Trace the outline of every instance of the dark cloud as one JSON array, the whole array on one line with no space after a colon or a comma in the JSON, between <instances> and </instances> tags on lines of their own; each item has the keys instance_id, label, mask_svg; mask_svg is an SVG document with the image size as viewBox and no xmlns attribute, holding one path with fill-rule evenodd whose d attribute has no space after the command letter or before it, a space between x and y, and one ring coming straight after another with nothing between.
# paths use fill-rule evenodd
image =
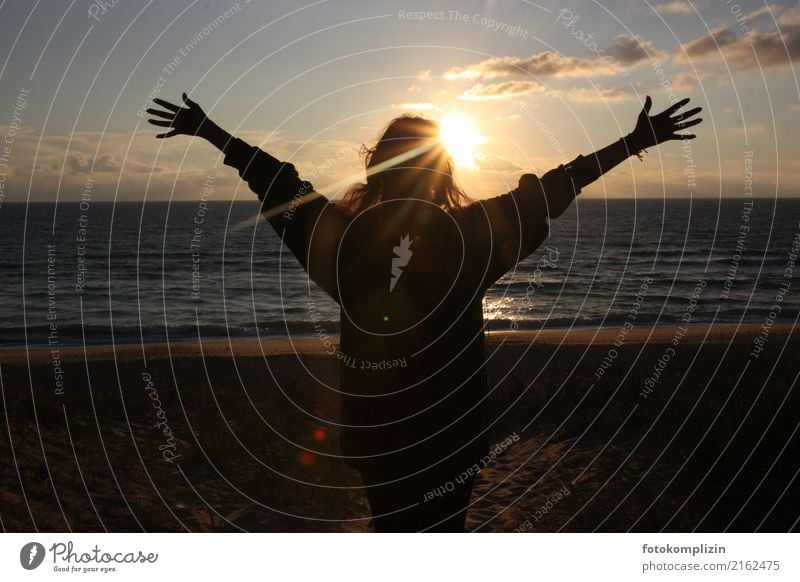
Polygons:
<instances>
[{"instance_id":1,"label":"dark cloud","mask_svg":"<svg viewBox=\"0 0 800 582\"><path fill-rule=\"evenodd\" d=\"M737 36L732 29L728 27L713 30L708 34L683 45L683 50L686 56L690 58L697 58L720 50L724 47L737 42Z\"/></svg>"},{"instance_id":2,"label":"dark cloud","mask_svg":"<svg viewBox=\"0 0 800 582\"><path fill-rule=\"evenodd\" d=\"M684 45L676 57L678 61L685 62L694 59L724 61L736 69L773 68L781 68L788 67L800 58L800 23L794 24L790 22L779 29L763 32L752 30L747 35L741 35L731 27L717 29Z\"/></svg>"},{"instance_id":3,"label":"dark cloud","mask_svg":"<svg viewBox=\"0 0 800 582\"><path fill-rule=\"evenodd\" d=\"M627 66L631 66L650 59L663 57L662 53L653 46L652 42L638 37L623 35L619 35L614 40L610 46L605 49L607 54L623 65Z\"/></svg>"},{"instance_id":4,"label":"dark cloud","mask_svg":"<svg viewBox=\"0 0 800 582\"><path fill-rule=\"evenodd\" d=\"M631 66L652 58L660 58L664 55L655 48L651 42L639 37L620 35L615 38L611 45L604 49L594 46L592 50L597 49L597 58L589 58L566 56L550 51L545 51L526 57L496 57L463 67L452 68L445 72L444 78L450 80L466 79L471 80L488 80L513 76L530 75L541 77L575 77L619 74L621 66Z\"/></svg>"},{"instance_id":5,"label":"dark cloud","mask_svg":"<svg viewBox=\"0 0 800 582\"><path fill-rule=\"evenodd\" d=\"M490 59L462 68L452 68L445 72L444 77L449 80L468 79L472 80L481 79L492 79L512 76L527 75L546 77L559 77L582 76L591 74L600 75L614 74L614 68L606 62L575 57L566 57L550 51L545 51L526 58L512 57L499 57Z\"/></svg>"}]
</instances>

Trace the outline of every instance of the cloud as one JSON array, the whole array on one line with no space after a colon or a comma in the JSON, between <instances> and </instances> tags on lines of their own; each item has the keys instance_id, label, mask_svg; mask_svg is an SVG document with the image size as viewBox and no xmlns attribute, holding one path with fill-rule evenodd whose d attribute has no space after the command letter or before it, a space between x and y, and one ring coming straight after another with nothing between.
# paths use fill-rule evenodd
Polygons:
<instances>
[{"instance_id":1,"label":"cloud","mask_svg":"<svg viewBox=\"0 0 800 582\"><path fill-rule=\"evenodd\" d=\"M685 0L672 0L672 1L665 3L655 5L655 10L660 13L677 14L691 14L694 10L691 4Z\"/></svg>"},{"instance_id":2,"label":"cloud","mask_svg":"<svg viewBox=\"0 0 800 582\"><path fill-rule=\"evenodd\" d=\"M74 202L84 188L89 176L95 184L93 198L99 201L139 199L146 195L148 199L194 199L205 176L219 161L213 149L185 140L158 142L153 138L153 131L138 131L132 138L131 133L82 131L39 135L30 131L18 133L8 171L9 201L21 201L27 198L29 186L31 200ZM221 179L217 184L217 192L224 197L231 197L236 183L235 174L226 181ZM192 150L184 161L187 148Z\"/></svg>"},{"instance_id":3,"label":"cloud","mask_svg":"<svg viewBox=\"0 0 800 582\"><path fill-rule=\"evenodd\" d=\"M630 99L634 96L632 92L620 89L616 89L612 88L604 89L597 88L593 89L581 88L573 88L566 92L565 96L568 100L584 103L588 103L614 101L618 101Z\"/></svg>"},{"instance_id":4,"label":"cloud","mask_svg":"<svg viewBox=\"0 0 800 582\"><path fill-rule=\"evenodd\" d=\"M113 154L104 154L93 159L89 156L82 153L68 155L68 163L71 171L88 173L93 171L96 172L116 172L120 170L121 166Z\"/></svg>"},{"instance_id":5,"label":"cloud","mask_svg":"<svg viewBox=\"0 0 800 582\"><path fill-rule=\"evenodd\" d=\"M739 64L743 66L760 66L769 68L786 67L800 58L800 25L784 26L781 32L775 31L764 34L753 33L748 36L747 41L738 43L732 58ZM748 43L752 44L758 57L758 62L756 62L750 49Z\"/></svg>"},{"instance_id":6,"label":"cloud","mask_svg":"<svg viewBox=\"0 0 800 582\"><path fill-rule=\"evenodd\" d=\"M551 97L562 97L576 102L587 103L627 100L633 98L633 93L627 90L614 88L572 88L567 91L555 90L549 90L535 81L508 81L494 84L476 84L460 96L459 99L477 101L499 100L539 93Z\"/></svg>"},{"instance_id":7,"label":"cloud","mask_svg":"<svg viewBox=\"0 0 800 582\"><path fill-rule=\"evenodd\" d=\"M676 55L676 61L685 62L693 60L717 60L726 62L736 69L743 70L760 68L769 69L788 67L800 58L800 13L793 9L781 15L780 20L782 25L780 30L772 30L764 32L751 29L745 36L739 35L734 27L723 27L715 29L705 35L683 45L683 50ZM767 14L769 7L763 7L745 16L745 22L751 22L755 18Z\"/></svg>"},{"instance_id":8,"label":"cloud","mask_svg":"<svg viewBox=\"0 0 800 582\"><path fill-rule=\"evenodd\" d=\"M800 4L798 4L793 7L782 14L780 16L778 19L779 25L800 25Z\"/></svg>"},{"instance_id":9,"label":"cloud","mask_svg":"<svg viewBox=\"0 0 800 582\"><path fill-rule=\"evenodd\" d=\"M667 57L664 53L655 48L652 42L637 36L618 35L611 44L606 48L606 54L626 66L631 66L644 61L655 58L659 59Z\"/></svg>"},{"instance_id":10,"label":"cloud","mask_svg":"<svg viewBox=\"0 0 800 582\"><path fill-rule=\"evenodd\" d=\"M735 33L731 27L722 27L711 31L707 34L688 43L683 45L683 51L688 58L700 58L732 44L736 43L739 37Z\"/></svg>"},{"instance_id":11,"label":"cloud","mask_svg":"<svg viewBox=\"0 0 800 582\"><path fill-rule=\"evenodd\" d=\"M448 80L489 80L514 76L531 75L539 77L553 77L557 78L570 77L610 75L620 73L620 65L631 66L652 58L663 58L664 54L656 49L651 42L636 36L618 35L606 49L598 50L598 58L589 58L566 56L550 51L545 51L526 57L495 57L464 67L455 67L445 71L444 78Z\"/></svg>"},{"instance_id":12,"label":"cloud","mask_svg":"<svg viewBox=\"0 0 800 582\"><path fill-rule=\"evenodd\" d=\"M508 81L499 83L486 85L482 84L475 85L458 97L459 99L476 101L495 100L505 99L523 95L527 95L544 91L544 87L538 83L533 81Z\"/></svg>"},{"instance_id":13,"label":"cloud","mask_svg":"<svg viewBox=\"0 0 800 582\"><path fill-rule=\"evenodd\" d=\"M784 7L774 4L767 4L745 15L744 18L747 23L751 24L762 17L781 13ZM788 11L787 14L793 13L796 7L794 7Z\"/></svg>"},{"instance_id":14,"label":"cloud","mask_svg":"<svg viewBox=\"0 0 800 582\"><path fill-rule=\"evenodd\" d=\"M527 74L536 76L563 77L569 77L582 76L587 74L604 75L614 74L615 69L606 62L575 57L566 57L554 52L545 51L526 58L512 57L496 57L462 68L452 68L445 72L444 78L448 80L474 80L481 79L486 80Z\"/></svg>"}]
</instances>

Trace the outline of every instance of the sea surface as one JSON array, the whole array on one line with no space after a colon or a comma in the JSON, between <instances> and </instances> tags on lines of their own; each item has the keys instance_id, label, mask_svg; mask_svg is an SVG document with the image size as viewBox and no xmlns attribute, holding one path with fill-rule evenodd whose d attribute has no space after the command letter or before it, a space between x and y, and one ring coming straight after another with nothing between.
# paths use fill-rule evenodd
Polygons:
<instances>
[{"instance_id":1,"label":"sea surface","mask_svg":"<svg viewBox=\"0 0 800 582\"><path fill-rule=\"evenodd\" d=\"M155 202L111 204L93 202L89 204L3 204L0 208L0 346L70 345L327 335L338 333L338 307L310 282L265 223L237 230L232 227L258 212L256 203ZM712 322L793 322L799 317L800 271L790 260L800 244L800 199L739 198L718 200L581 200L552 224L550 239L489 291L484 304L488 330L640 325L702 324Z\"/></svg>"}]
</instances>

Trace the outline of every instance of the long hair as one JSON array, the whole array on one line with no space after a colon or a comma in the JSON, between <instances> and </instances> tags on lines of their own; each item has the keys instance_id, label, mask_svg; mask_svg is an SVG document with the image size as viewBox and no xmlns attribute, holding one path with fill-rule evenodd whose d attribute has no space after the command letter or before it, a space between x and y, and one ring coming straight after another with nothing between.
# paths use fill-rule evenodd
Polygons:
<instances>
[{"instance_id":1,"label":"long hair","mask_svg":"<svg viewBox=\"0 0 800 582\"><path fill-rule=\"evenodd\" d=\"M341 204L350 214L355 215L380 202L395 198L423 198L447 210L458 208L469 204L471 200L458 185L453 177L454 165L453 160L441 142L438 122L417 116L403 115L392 120L385 129L375 145L371 148L363 147L367 176L365 183L358 183L349 188L342 200Z\"/></svg>"}]
</instances>

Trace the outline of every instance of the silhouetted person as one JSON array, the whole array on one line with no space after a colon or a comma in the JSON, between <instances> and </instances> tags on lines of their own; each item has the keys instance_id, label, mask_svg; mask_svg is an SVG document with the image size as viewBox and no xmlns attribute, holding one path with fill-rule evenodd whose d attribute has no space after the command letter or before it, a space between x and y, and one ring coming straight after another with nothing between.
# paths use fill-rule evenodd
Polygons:
<instances>
[{"instance_id":1,"label":"silhouetted person","mask_svg":"<svg viewBox=\"0 0 800 582\"><path fill-rule=\"evenodd\" d=\"M295 168L232 136L210 121L200 107L183 95L186 108L155 99L164 111L149 109L155 125L172 128L160 138L181 134L202 136L225 153L225 163L236 168L262 202L262 212L306 271L341 307L340 362L343 424L342 451L349 464L360 471L369 499L376 531L463 531L475 474L488 450L486 416L488 391L482 300L487 289L547 238L550 219L561 215L581 189L630 156L666 140L695 138L675 133L699 123L699 107L672 118L688 98L650 118L651 100L648 96L633 132L589 156L581 156L542 175L523 174L515 191L487 200L471 203L453 180L453 162L439 139L437 123L416 116L393 119L366 159L367 183L354 185L339 204L332 203L299 178Z\"/></svg>"}]
</instances>

